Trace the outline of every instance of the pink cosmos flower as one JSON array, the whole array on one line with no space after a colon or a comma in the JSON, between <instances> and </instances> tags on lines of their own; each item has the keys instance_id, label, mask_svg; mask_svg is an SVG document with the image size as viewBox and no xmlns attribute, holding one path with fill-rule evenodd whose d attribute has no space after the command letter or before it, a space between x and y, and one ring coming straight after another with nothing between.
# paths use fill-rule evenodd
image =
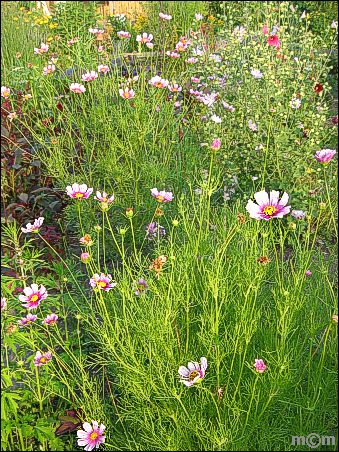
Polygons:
<instances>
[{"instance_id":1,"label":"pink cosmos flower","mask_svg":"<svg viewBox=\"0 0 339 452\"><path fill-rule=\"evenodd\" d=\"M92 288L107 291L111 290L111 289L117 285L117 283L113 282L111 282L112 278L110 274L106 275L102 273L100 275L98 274L94 274L89 283L90 284Z\"/></svg>"},{"instance_id":2,"label":"pink cosmos flower","mask_svg":"<svg viewBox=\"0 0 339 452\"><path fill-rule=\"evenodd\" d=\"M11 122L15 119L17 119L17 114L16 112L12 112L8 114L7 117L10 122Z\"/></svg>"},{"instance_id":3,"label":"pink cosmos flower","mask_svg":"<svg viewBox=\"0 0 339 452\"><path fill-rule=\"evenodd\" d=\"M133 89L128 89L130 88L126 87L122 89L119 89L119 94L122 98L127 99L132 99L135 95L135 93Z\"/></svg>"},{"instance_id":4,"label":"pink cosmos flower","mask_svg":"<svg viewBox=\"0 0 339 452\"><path fill-rule=\"evenodd\" d=\"M80 238L79 243L80 241L80 244L87 246L92 246L94 242L93 241L90 235L89 234L85 234L84 236Z\"/></svg>"},{"instance_id":5,"label":"pink cosmos flower","mask_svg":"<svg viewBox=\"0 0 339 452\"><path fill-rule=\"evenodd\" d=\"M248 126L250 129L251 130L254 132L256 132L258 129L258 127L256 123L255 123L250 119L248 122Z\"/></svg>"},{"instance_id":6,"label":"pink cosmos flower","mask_svg":"<svg viewBox=\"0 0 339 452\"><path fill-rule=\"evenodd\" d=\"M141 278L140 279L136 281L136 289L134 293L138 296L144 293L148 290L148 285L145 279Z\"/></svg>"},{"instance_id":7,"label":"pink cosmos flower","mask_svg":"<svg viewBox=\"0 0 339 452\"><path fill-rule=\"evenodd\" d=\"M49 47L49 45L42 42L40 48L34 48L34 52L35 54L39 54L46 53L48 51Z\"/></svg>"},{"instance_id":8,"label":"pink cosmos flower","mask_svg":"<svg viewBox=\"0 0 339 452\"><path fill-rule=\"evenodd\" d=\"M198 22L199 21L203 20L203 15L199 13L197 13L195 14L195 18Z\"/></svg>"},{"instance_id":9,"label":"pink cosmos flower","mask_svg":"<svg viewBox=\"0 0 339 452\"><path fill-rule=\"evenodd\" d=\"M254 367L258 373L263 373L268 368L262 359L255 359Z\"/></svg>"},{"instance_id":10,"label":"pink cosmos flower","mask_svg":"<svg viewBox=\"0 0 339 452\"><path fill-rule=\"evenodd\" d=\"M31 284L31 286L29 287L25 287L23 290L24 295L19 295L19 299L22 303L26 303L22 306L30 310L32 309L36 309L39 305L41 301L47 298L48 294L46 289L42 284L40 287L36 284Z\"/></svg>"},{"instance_id":11,"label":"pink cosmos flower","mask_svg":"<svg viewBox=\"0 0 339 452\"><path fill-rule=\"evenodd\" d=\"M1 312L5 311L7 308L7 298L3 297L1 297Z\"/></svg>"},{"instance_id":12,"label":"pink cosmos flower","mask_svg":"<svg viewBox=\"0 0 339 452\"><path fill-rule=\"evenodd\" d=\"M136 41L146 45L148 48L152 49L154 45L154 44L150 42L153 40L153 35L151 34L144 33L141 35L137 35L136 37Z\"/></svg>"},{"instance_id":13,"label":"pink cosmos flower","mask_svg":"<svg viewBox=\"0 0 339 452\"><path fill-rule=\"evenodd\" d=\"M262 32L265 36L266 35L269 33L268 27L265 23L262 27Z\"/></svg>"},{"instance_id":14,"label":"pink cosmos flower","mask_svg":"<svg viewBox=\"0 0 339 452\"><path fill-rule=\"evenodd\" d=\"M99 448L99 446L105 442L105 437L103 434L105 430L105 426L101 423L99 427L97 422L92 420L92 425L87 422L83 423L83 430L78 430L77 432L78 442L78 446L84 447L84 451L91 451L95 448Z\"/></svg>"},{"instance_id":15,"label":"pink cosmos flower","mask_svg":"<svg viewBox=\"0 0 339 452\"><path fill-rule=\"evenodd\" d=\"M291 216L296 219L298 220L302 220L305 219L306 215L306 214L307 213L302 210L292 210L291 212Z\"/></svg>"},{"instance_id":16,"label":"pink cosmos flower","mask_svg":"<svg viewBox=\"0 0 339 452\"><path fill-rule=\"evenodd\" d=\"M113 202L114 200L114 193L110 198L109 195L105 192L104 191L101 195L101 192L97 191L95 196L94 199L99 200L97 201L108 203L108 204Z\"/></svg>"},{"instance_id":17,"label":"pink cosmos flower","mask_svg":"<svg viewBox=\"0 0 339 452\"><path fill-rule=\"evenodd\" d=\"M198 60L196 58L192 57L189 58L184 61L189 64L193 64L197 63Z\"/></svg>"},{"instance_id":18,"label":"pink cosmos flower","mask_svg":"<svg viewBox=\"0 0 339 452\"><path fill-rule=\"evenodd\" d=\"M70 86L69 90L75 93L84 93L86 90L86 88L82 85L78 83L72 83Z\"/></svg>"},{"instance_id":19,"label":"pink cosmos flower","mask_svg":"<svg viewBox=\"0 0 339 452\"><path fill-rule=\"evenodd\" d=\"M75 43L79 41L79 38L77 37L75 37L67 41L67 45L69 45L69 46L74 44Z\"/></svg>"},{"instance_id":20,"label":"pink cosmos flower","mask_svg":"<svg viewBox=\"0 0 339 452\"><path fill-rule=\"evenodd\" d=\"M109 66L105 65L99 65L98 68L98 72L101 73L105 73L109 72L110 69Z\"/></svg>"},{"instance_id":21,"label":"pink cosmos flower","mask_svg":"<svg viewBox=\"0 0 339 452\"><path fill-rule=\"evenodd\" d=\"M288 195L285 191L280 201L279 198L279 191L271 191L269 196L265 190L258 192L253 196L257 202L257 205L251 200L248 201L246 208L250 215L250 217L258 220L262 219L269 220L273 218L281 218L290 212L290 206L285 206L288 202Z\"/></svg>"},{"instance_id":22,"label":"pink cosmos flower","mask_svg":"<svg viewBox=\"0 0 339 452\"><path fill-rule=\"evenodd\" d=\"M170 15L165 14L161 12L160 11L159 16L160 18L164 20L167 20L168 21L172 19L172 16Z\"/></svg>"},{"instance_id":23,"label":"pink cosmos flower","mask_svg":"<svg viewBox=\"0 0 339 452\"><path fill-rule=\"evenodd\" d=\"M43 75L48 75L52 73L56 70L55 65L51 64L49 65L45 67L44 67L43 71Z\"/></svg>"},{"instance_id":24,"label":"pink cosmos flower","mask_svg":"<svg viewBox=\"0 0 339 452\"><path fill-rule=\"evenodd\" d=\"M18 321L19 327L22 328L32 323L37 319L37 315L34 315L30 313L26 315L27 316L19 320Z\"/></svg>"},{"instance_id":25,"label":"pink cosmos flower","mask_svg":"<svg viewBox=\"0 0 339 452\"><path fill-rule=\"evenodd\" d=\"M222 101L222 104L224 108L228 111L232 113L235 111L235 107L231 105L224 101Z\"/></svg>"},{"instance_id":26,"label":"pink cosmos flower","mask_svg":"<svg viewBox=\"0 0 339 452\"><path fill-rule=\"evenodd\" d=\"M180 376L180 382L184 384L189 387L195 384L200 382L204 379L207 367L207 360L205 357L201 357L200 364L196 362L189 362L187 367L183 366L179 366L178 372Z\"/></svg>"},{"instance_id":27,"label":"pink cosmos flower","mask_svg":"<svg viewBox=\"0 0 339 452\"><path fill-rule=\"evenodd\" d=\"M163 79L159 76L155 76L151 78L148 83L155 87L160 88L165 88L168 86L169 82L168 80L164 79Z\"/></svg>"},{"instance_id":28,"label":"pink cosmos flower","mask_svg":"<svg viewBox=\"0 0 339 452\"><path fill-rule=\"evenodd\" d=\"M211 145L211 149L215 151L218 151L220 149L221 145L221 140L218 138L217 138L213 140Z\"/></svg>"},{"instance_id":29,"label":"pink cosmos flower","mask_svg":"<svg viewBox=\"0 0 339 452\"><path fill-rule=\"evenodd\" d=\"M267 41L269 46L273 46L277 49L281 48L280 47L280 42L278 36L274 34L275 35L271 35L268 37L268 41Z\"/></svg>"},{"instance_id":30,"label":"pink cosmos flower","mask_svg":"<svg viewBox=\"0 0 339 452\"><path fill-rule=\"evenodd\" d=\"M187 47L188 49L189 42L185 42L185 43L181 41L179 41L176 45L175 50L178 52L182 52L186 51Z\"/></svg>"},{"instance_id":31,"label":"pink cosmos flower","mask_svg":"<svg viewBox=\"0 0 339 452\"><path fill-rule=\"evenodd\" d=\"M169 202L173 200L173 196L172 192L160 191L159 192L157 188L153 188L152 190L151 188L151 194L155 200L156 198L156 200L161 203L165 203Z\"/></svg>"},{"instance_id":32,"label":"pink cosmos flower","mask_svg":"<svg viewBox=\"0 0 339 452\"><path fill-rule=\"evenodd\" d=\"M37 219L35 219L33 224L29 223L27 224L25 228L23 227L21 228L22 232L27 233L38 233L44 221L44 217L40 217Z\"/></svg>"},{"instance_id":33,"label":"pink cosmos flower","mask_svg":"<svg viewBox=\"0 0 339 452\"><path fill-rule=\"evenodd\" d=\"M83 252L82 254L81 252L80 258L83 263L88 263L90 259L90 254L87 252Z\"/></svg>"},{"instance_id":34,"label":"pink cosmos flower","mask_svg":"<svg viewBox=\"0 0 339 452\"><path fill-rule=\"evenodd\" d=\"M172 58L180 58L180 54L178 52L174 51L170 52L172 51L168 51L167 50L166 55Z\"/></svg>"},{"instance_id":35,"label":"pink cosmos flower","mask_svg":"<svg viewBox=\"0 0 339 452\"><path fill-rule=\"evenodd\" d=\"M172 92L178 92L182 91L182 87L180 86L176 83L172 85L168 85L168 89Z\"/></svg>"},{"instance_id":36,"label":"pink cosmos flower","mask_svg":"<svg viewBox=\"0 0 339 452\"><path fill-rule=\"evenodd\" d=\"M127 31L118 31L117 34L118 37L122 39L130 38L131 36L129 32Z\"/></svg>"},{"instance_id":37,"label":"pink cosmos flower","mask_svg":"<svg viewBox=\"0 0 339 452\"><path fill-rule=\"evenodd\" d=\"M101 46L98 46L97 50L100 54L104 49L104 47L100 45Z\"/></svg>"},{"instance_id":38,"label":"pink cosmos flower","mask_svg":"<svg viewBox=\"0 0 339 452\"><path fill-rule=\"evenodd\" d=\"M200 83L200 78L194 77L192 75L191 80L193 83Z\"/></svg>"},{"instance_id":39,"label":"pink cosmos flower","mask_svg":"<svg viewBox=\"0 0 339 452\"><path fill-rule=\"evenodd\" d=\"M9 97L10 95L10 89L5 86L1 86L1 96L5 98L5 99Z\"/></svg>"},{"instance_id":40,"label":"pink cosmos flower","mask_svg":"<svg viewBox=\"0 0 339 452\"><path fill-rule=\"evenodd\" d=\"M34 365L38 367L45 365L52 360L52 353L49 351L42 354L40 351L38 351L35 356L34 361Z\"/></svg>"},{"instance_id":41,"label":"pink cosmos flower","mask_svg":"<svg viewBox=\"0 0 339 452\"><path fill-rule=\"evenodd\" d=\"M336 153L336 150L327 149L323 149L318 151L317 151L314 156L314 157L319 163L326 164L330 162L333 158Z\"/></svg>"},{"instance_id":42,"label":"pink cosmos flower","mask_svg":"<svg viewBox=\"0 0 339 452\"><path fill-rule=\"evenodd\" d=\"M67 195L71 197L71 198L84 199L88 198L92 193L93 192L93 188L88 188L86 184L78 185L80 184L75 183L71 186L66 186L66 191Z\"/></svg>"},{"instance_id":43,"label":"pink cosmos flower","mask_svg":"<svg viewBox=\"0 0 339 452\"><path fill-rule=\"evenodd\" d=\"M307 277L308 277L312 276L312 272L310 270L306 270L305 275Z\"/></svg>"},{"instance_id":44,"label":"pink cosmos flower","mask_svg":"<svg viewBox=\"0 0 339 452\"><path fill-rule=\"evenodd\" d=\"M42 323L46 325L52 325L56 324L56 323L58 319L58 315L54 314L56 313L52 313L48 315L47 315L45 319L44 319Z\"/></svg>"},{"instance_id":45,"label":"pink cosmos flower","mask_svg":"<svg viewBox=\"0 0 339 452\"><path fill-rule=\"evenodd\" d=\"M92 81L98 78L98 73L95 71L91 71L82 75L82 81L87 82Z\"/></svg>"},{"instance_id":46,"label":"pink cosmos flower","mask_svg":"<svg viewBox=\"0 0 339 452\"><path fill-rule=\"evenodd\" d=\"M105 31L106 30L95 28L89 28L88 32L89 31L92 34L98 34L96 35L100 34L99 35L104 33Z\"/></svg>"}]
</instances>

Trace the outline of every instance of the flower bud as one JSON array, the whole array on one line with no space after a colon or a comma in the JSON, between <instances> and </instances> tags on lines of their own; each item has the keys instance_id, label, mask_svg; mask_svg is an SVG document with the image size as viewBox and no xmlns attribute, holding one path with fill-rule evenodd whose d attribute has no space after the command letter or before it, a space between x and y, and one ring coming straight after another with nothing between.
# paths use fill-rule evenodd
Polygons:
<instances>
[{"instance_id":1,"label":"flower bud","mask_svg":"<svg viewBox=\"0 0 339 452\"><path fill-rule=\"evenodd\" d=\"M125 235L127 231L125 228L120 228L119 233L121 235Z\"/></svg>"},{"instance_id":2,"label":"flower bud","mask_svg":"<svg viewBox=\"0 0 339 452\"><path fill-rule=\"evenodd\" d=\"M84 263L88 263L90 259L91 256L90 255L88 252L83 252L80 257L82 262Z\"/></svg>"},{"instance_id":3,"label":"flower bud","mask_svg":"<svg viewBox=\"0 0 339 452\"><path fill-rule=\"evenodd\" d=\"M179 225L179 221L175 219L172 221L172 225L175 227L177 227Z\"/></svg>"},{"instance_id":4,"label":"flower bud","mask_svg":"<svg viewBox=\"0 0 339 452\"><path fill-rule=\"evenodd\" d=\"M134 213L133 208L127 208L125 212L126 217L131 219L132 218L133 218Z\"/></svg>"}]
</instances>

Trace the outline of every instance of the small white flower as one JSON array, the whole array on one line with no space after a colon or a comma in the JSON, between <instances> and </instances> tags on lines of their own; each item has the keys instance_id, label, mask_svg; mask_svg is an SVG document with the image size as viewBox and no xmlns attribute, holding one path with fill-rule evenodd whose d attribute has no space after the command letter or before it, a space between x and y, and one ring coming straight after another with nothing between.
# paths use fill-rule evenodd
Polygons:
<instances>
[{"instance_id":1,"label":"small white flower","mask_svg":"<svg viewBox=\"0 0 339 452\"><path fill-rule=\"evenodd\" d=\"M255 78L257 79L261 79L263 76L262 72L260 70L256 69L252 69L251 71L251 75Z\"/></svg>"},{"instance_id":2,"label":"small white flower","mask_svg":"<svg viewBox=\"0 0 339 452\"><path fill-rule=\"evenodd\" d=\"M251 130L255 132L256 131L258 130L257 124L255 123L250 119L248 122L248 126Z\"/></svg>"},{"instance_id":3,"label":"small white flower","mask_svg":"<svg viewBox=\"0 0 339 452\"><path fill-rule=\"evenodd\" d=\"M301 105L301 100L299 98L293 97L291 101L290 100L290 105L292 109L299 109Z\"/></svg>"},{"instance_id":4,"label":"small white flower","mask_svg":"<svg viewBox=\"0 0 339 452\"><path fill-rule=\"evenodd\" d=\"M222 118L221 118L218 116L214 114L213 114L210 119L214 122L218 124L220 124L222 122Z\"/></svg>"}]
</instances>

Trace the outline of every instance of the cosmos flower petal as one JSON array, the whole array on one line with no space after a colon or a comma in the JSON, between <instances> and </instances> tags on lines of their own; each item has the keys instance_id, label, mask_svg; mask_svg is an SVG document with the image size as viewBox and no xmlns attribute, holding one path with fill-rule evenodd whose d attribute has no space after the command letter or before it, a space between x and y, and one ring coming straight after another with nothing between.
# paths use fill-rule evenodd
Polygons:
<instances>
[{"instance_id":1,"label":"cosmos flower petal","mask_svg":"<svg viewBox=\"0 0 339 452\"><path fill-rule=\"evenodd\" d=\"M268 194L266 191L262 190L262 191L255 193L254 197L258 205L261 207L269 204L269 199Z\"/></svg>"}]
</instances>

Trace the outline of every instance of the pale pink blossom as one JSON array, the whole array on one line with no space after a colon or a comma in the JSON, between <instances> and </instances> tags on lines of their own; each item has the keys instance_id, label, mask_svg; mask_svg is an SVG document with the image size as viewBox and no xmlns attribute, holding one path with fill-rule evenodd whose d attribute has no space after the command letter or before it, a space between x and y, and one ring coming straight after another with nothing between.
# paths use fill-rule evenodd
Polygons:
<instances>
[{"instance_id":1,"label":"pale pink blossom","mask_svg":"<svg viewBox=\"0 0 339 452\"><path fill-rule=\"evenodd\" d=\"M250 215L250 217L258 220L262 219L266 220L270 220L273 218L281 218L290 212L290 206L287 206L289 195L285 192L279 201L279 191L271 191L270 195L264 190L259 192L255 193L254 197L257 203L256 205L252 200L248 201L246 208Z\"/></svg>"},{"instance_id":2,"label":"pale pink blossom","mask_svg":"<svg viewBox=\"0 0 339 452\"><path fill-rule=\"evenodd\" d=\"M174 51L170 52L172 51L167 51L166 54L168 56L175 59L178 58L180 58L180 54L178 52Z\"/></svg>"},{"instance_id":3,"label":"pale pink blossom","mask_svg":"<svg viewBox=\"0 0 339 452\"><path fill-rule=\"evenodd\" d=\"M193 64L197 63L198 60L196 58L192 57L189 58L184 61L189 64Z\"/></svg>"},{"instance_id":4,"label":"pale pink blossom","mask_svg":"<svg viewBox=\"0 0 339 452\"><path fill-rule=\"evenodd\" d=\"M262 359L255 359L254 367L258 373L263 373L268 368Z\"/></svg>"},{"instance_id":5,"label":"pale pink blossom","mask_svg":"<svg viewBox=\"0 0 339 452\"><path fill-rule=\"evenodd\" d=\"M10 122L11 122L18 117L16 112L12 112L8 114L7 117Z\"/></svg>"},{"instance_id":6,"label":"pale pink blossom","mask_svg":"<svg viewBox=\"0 0 339 452\"><path fill-rule=\"evenodd\" d=\"M168 89L172 92L180 92L182 91L182 87L180 86L176 83L172 85L168 85Z\"/></svg>"},{"instance_id":7,"label":"pale pink blossom","mask_svg":"<svg viewBox=\"0 0 339 452\"><path fill-rule=\"evenodd\" d=\"M40 48L34 48L34 53L37 54L42 54L47 52L49 48L49 45L42 42Z\"/></svg>"},{"instance_id":8,"label":"pale pink blossom","mask_svg":"<svg viewBox=\"0 0 339 452\"><path fill-rule=\"evenodd\" d=\"M97 191L96 194L97 195L93 198L101 202L103 202L109 204L113 202L115 197L113 193L109 198L109 195L104 191L101 195L101 192Z\"/></svg>"},{"instance_id":9,"label":"pale pink blossom","mask_svg":"<svg viewBox=\"0 0 339 452\"><path fill-rule=\"evenodd\" d=\"M7 298L3 297L1 297L1 312L5 311L7 308Z\"/></svg>"},{"instance_id":10,"label":"pale pink blossom","mask_svg":"<svg viewBox=\"0 0 339 452\"><path fill-rule=\"evenodd\" d=\"M103 29L93 28L89 28L89 30L88 31L92 34L101 35L106 31Z\"/></svg>"},{"instance_id":11,"label":"pale pink blossom","mask_svg":"<svg viewBox=\"0 0 339 452\"><path fill-rule=\"evenodd\" d=\"M27 226L21 228L22 232L27 233L38 233L44 221L44 217L39 217L39 218L34 220L33 224L29 223L25 225Z\"/></svg>"},{"instance_id":12,"label":"pale pink blossom","mask_svg":"<svg viewBox=\"0 0 339 452\"><path fill-rule=\"evenodd\" d=\"M90 259L91 256L90 255L88 252L83 252L82 254L81 252L80 258L83 263L88 263Z\"/></svg>"},{"instance_id":13,"label":"pale pink blossom","mask_svg":"<svg viewBox=\"0 0 339 452\"><path fill-rule=\"evenodd\" d=\"M95 71L91 71L82 75L82 81L87 82L92 81L98 78L98 73Z\"/></svg>"},{"instance_id":14,"label":"pale pink blossom","mask_svg":"<svg viewBox=\"0 0 339 452\"><path fill-rule=\"evenodd\" d=\"M330 162L333 158L336 153L336 150L327 149L323 149L318 151L317 151L314 156L315 159L320 163L326 164Z\"/></svg>"},{"instance_id":15,"label":"pale pink blossom","mask_svg":"<svg viewBox=\"0 0 339 452\"><path fill-rule=\"evenodd\" d=\"M98 68L98 72L101 73L106 73L110 71L110 70L109 66L105 65L99 65Z\"/></svg>"},{"instance_id":16,"label":"pale pink blossom","mask_svg":"<svg viewBox=\"0 0 339 452\"><path fill-rule=\"evenodd\" d=\"M22 328L32 323L37 320L37 315L34 315L30 313L26 315L26 317L21 318L23 319L18 320L19 327Z\"/></svg>"},{"instance_id":17,"label":"pale pink blossom","mask_svg":"<svg viewBox=\"0 0 339 452\"><path fill-rule=\"evenodd\" d=\"M97 50L100 54L104 49L104 48L101 44L100 46L98 46Z\"/></svg>"},{"instance_id":18,"label":"pale pink blossom","mask_svg":"<svg viewBox=\"0 0 339 452\"><path fill-rule=\"evenodd\" d=\"M160 88L165 88L169 85L169 81L165 79L163 79L159 76L155 76L151 78L148 83L155 87Z\"/></svg>"},{"instance_id":19,"label":"pale pink blossom","mask_svg":"<svg viewBox=\"0 0 339 452\"><path fill-rule=\"evenodd\" d=\"M122 30L117 32L117 36L122 39L126 39L131 37L131 35L128 31L124 31Z\"/></svg>"},{"instance_id":20,"label":"pale pink blossom","mask_svg":"<svg viewBox=\"0 0 339 452\"><path fill-rule=\"evenodd\" d=\"M44 319L42 323L45 325L53 325L57 323L58 319L58 315L54 313L50 313L52 314L47 315L45 319Z\"/></svg>"},{"instance_id":21,"label":"pale pink blossom","mask_svg":"<svg viewBox=\"0 0 339 452\"><path fill-rule=\"evenodd\" d=\"M72 198L81 199L85 199L89 197L92 193L93 192L93 188L88 188L86 184L82 184L80 185L76 183L75 183L71 186L67 186L66 189L66 194Z\"/></svg>"},{"instance_id":22,"label":"pale pink blossom","mask_svg":"<svg viewBox=\"0 0 339 452\"><path fill-rule=\"evenodd\" d=\"M189 362L187 366L180 366L178 370L180 381L182 383L188 387L192 386L197 383L201 382L204 379L207 367L208 367L207 363L207 359L201 356L200 363L196 362Z\"/></svg>"},{"instance_id":23,"label":"pale pink blossom","mask_svg":"<svg viewBox=\"0 0 339 452\"><path fill-rule=\"evenodd\" d=\"M160 18L164 20L167 20L168 21L172 19L172 16L170 15L165 14L161 12L160 11L159 16Z\"/></svg>"},{"instance_id":24,"label":"pale pink blossom","mask_svg":"<svg viewBox=\"0 0 339 452\"><path fill-rule=\"evenodd\" d=\"M69 45L69 46L74 44L75 43L79 41L79 38L77 37L75 37L67 41L67 45Z\"/></svg>"},{"instance_id":25,"label":"pale pink blossom","mask_svg":"<svg viewBox=\"0 0 339 452\"><path fill-rule=\"evenodd\" d=\"M83 423L83 430L78 430L77 433L78 440L77 442L78 446L84 447L84 451L91 451L95 448L99 448L99 446L105 442L105 437L103 434L105 430L105 426L102 424L98 425L98 422L92 420L92 425L87 422Z\"/></svg>"},{"instance_id":26,"label":"pale pink blossom","mask_svg":"<svg viewBox=\"0 0 339 452\"><path fill-rule=\"evenodd\" d=\"M11 93L10 89L5 86L1 86L1 96L5 98L5 99L9 97L10 95L10 91Z\"/></svg>"},{"instance_id":27,"label":"pale pink blossom","mask_svg":"<svg viewBox=\"0 0 339 452\"><path fill-rule=\"evenodd\" d=\"M200 83L200 78L194 77L192 75L191 80L193 83Z\"/></svg>"},{"instance_id":28,"label":"pale pink blossom","mask_svg":"<svg viewBox=\"0 0 339 452\"><path fill-rule=\"evenodd\" d=\"M310 270L306 270L305 275L307 277L308 277L312 276L312 272Z\"/></svg>"},{"instance_id":29,"label":"pale pink blossom","mask_svg":"<svg viewBox=\"0 0 339 452\"><path fill-rule=\"evenodd\" d=\"M127 87L126 87L122 89L119 89L119 94L122 98L127 99L132 99L135 95L135 94L134 90Z\"/></svg>"},{"instance_id":30,"label":"pale pink blossom","mask_svg":"<svg viewBox=\"0 0 339 452\"><path fill-rule=\"evenodd\" d=\"M160 191L159 192L157 188L153 188L152 190L151 188L151 194L155 200L156 198L156 200L161 203L165 203L169 202L173 200L173 196L172 192Z\"/></svg>"},{"instance_id":31,"label":"pale pink blossom","mask_svg":"<svg viewBox=\"0 0 339 452\"><path fill-rule=\"evenodd\" d=\"M52 360L52 353L49 351L42 354L39 350L35 355L34 360L34 365L38 367L45 365Z\"/></svg>"},{"instance_id":32,"label":"pale pink blossom","mask_svg":"<svg viewBox=\"0 0 339 452\"><path fill-rule=\"evenodd\" d=\"M82 85L78 83L72 83L70 86L69 90L75 93L84 93L86 90L86 88Z\"/></svg>"},{"instance_id":33,"label":"pale pink blossom","mask_svg":"<svg viewBox=\"0 0 339 452\"><path fill-rule=\"evenodd\" d=\"M153 35L151 34L148 35L148 34L144 32L142 35L137 35L136 37L136 41L146 45L147 47L152 49L154 45L151 41L153 40Z\"/></svg>"},{"instance_id":34,"label":"pale pink blossom","mask_svg":"<svg viewBox=\"0 0 339 452\"><path fill-rule=\"evenodd\" d=\"M108 291L115 287L117 284L116 282L112 282L112 278L110 274L106 275L102 273L100 275L98 274L94 274L89 283L92 288L100 290Z\"/></svg>"},{"instance_id":35,"label":"pale pink blossom","mask_svg":"<svg viewBox=\"0 0 339 452\"><path fill-rule=\"evenodd\" d=\"M195 18L198 22L199 21L203 20L203 15L199 13L197 13L195 14Z\"/></svg>"},{"instance_id":36,"label":"pale pink blossom","mask_svg":"<svg viewBox=\"0 0 339 452\"><path fill-rule=\"evenodd\" d=\"M265 35L267 35L269 32L268 26L265 24L262 26L262 33Z\"/></svg>"},{"instance_id":37,"label":"pale pink blossom","mask_svg":"<svg viewBox=\"0 0 339 452\"><path fill-rule=\"evenodd\" d=\"M44 67L43 71L43 75L45 75L45 76L50 74L54 72L56 69L54 64L51 64L49 65L45 67Z\"/></svg>"},{"instance_id":38,"label":"pale pink blossom","mask_svg":"<svg viewBox=\"0 0 339 452\"><path fill-rule=\"evenodd\" d=\"M29 287L25 287L23 290L24 295L19 295L19 299L23 304L24 302L23 307L24 307L30 310L32 309L36 309L39 305L41 301L47 298L48 294L46 289L42 284L40 287L36 284L31 284L31 286Z\"/></svg>"}]
</instances>

